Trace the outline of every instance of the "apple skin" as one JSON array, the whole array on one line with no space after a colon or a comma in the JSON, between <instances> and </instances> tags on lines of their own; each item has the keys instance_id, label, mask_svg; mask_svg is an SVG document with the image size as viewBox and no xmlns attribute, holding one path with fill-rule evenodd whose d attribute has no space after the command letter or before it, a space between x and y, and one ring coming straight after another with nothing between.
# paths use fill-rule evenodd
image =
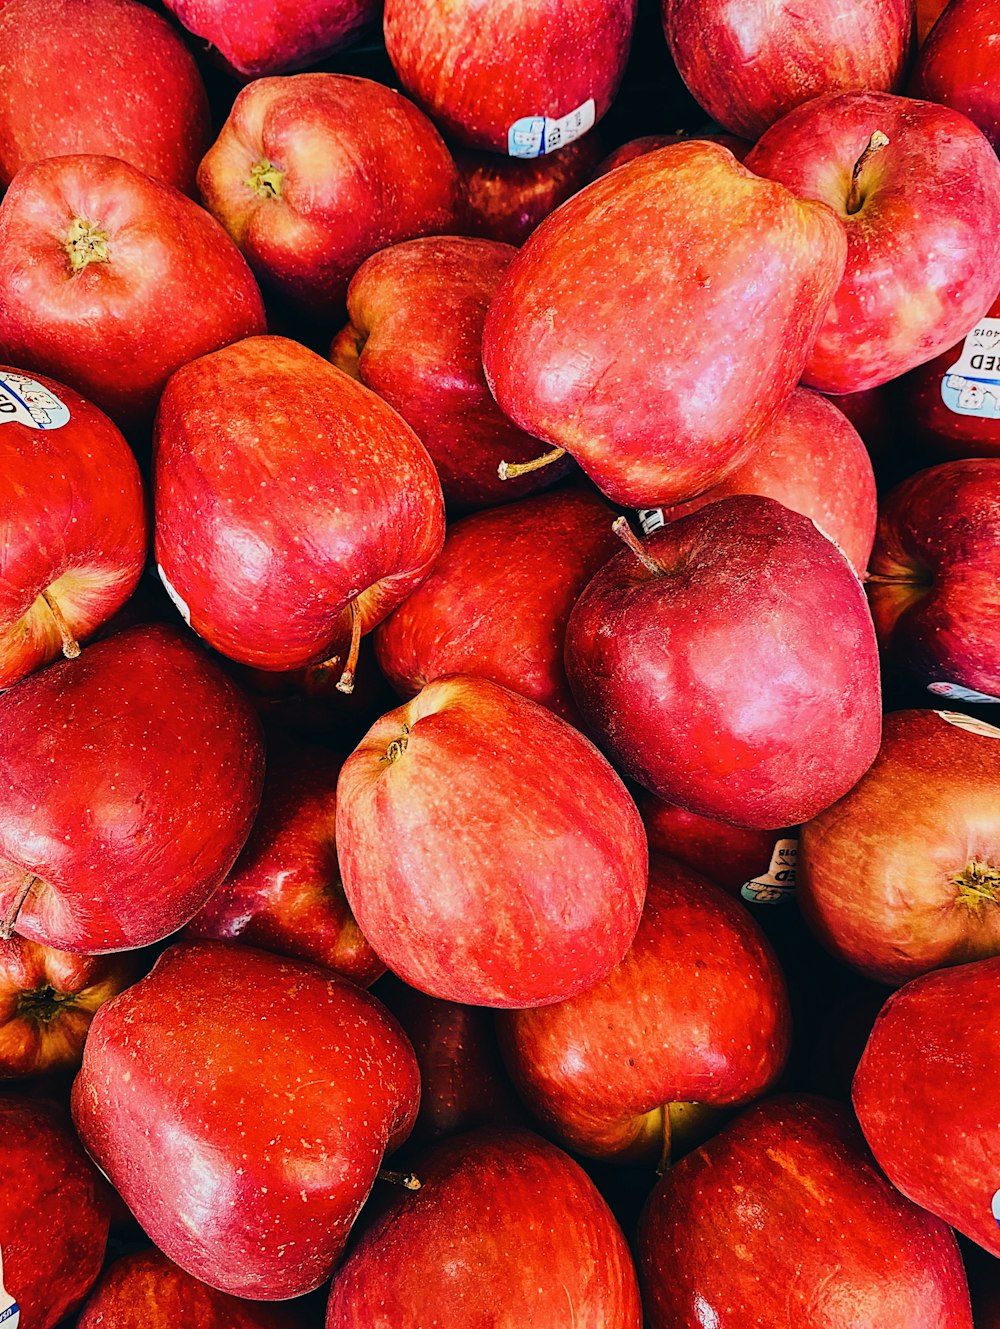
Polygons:
<instances>
[{"instance_id":1,"label":"apple skin","mask_svg":"<svg viewBox=\"0 0 1000 1329\"><path fill-rule=\"evenodd\" d=\"M136 627L87 647L80 659L55 664L0 696L0 913L10 917L27 876L37 878L16 915L16 931L27 939L68 951L92 954L138 948L162 939L187 922L223 880L247 837L260 800L264 756L258 722L248 702L204 654L172 627Z\"/></svg>"},{"instance_id":2,"label":"apple skin","mask_svg":"<svg viewBox=\"0 0 1000 1329\"><path fill-rule=\"evenodd\" d=\"M325 1329L421 1329L432 1324L482 1326L498 1329L571 1325L576 1329L641 1329L642 1317L636 1276L625 1240L602 1196L578 1164L553 1145L526 1131L482 1130L438 1144L414 1161L413 1167L422 1184L419 1192L399 1195L363 1235L333 1278Z\"/></svg>"},{"instance_id":3,"label":"apple skin","mask_svg":"<svg viewBox=\"0 0 1000 1329\"><path fill-rule=\"evenodd\" d=\"M951 0L922 48L907 89L909 96L948 106L962 113L981 129L996 149L1000 147L1000 18L992 0Z\"/></svg>"},{"instance_id":4,"label":"apple skin","mask_svg":"<svg viewBox=\"0 0 1000 1329\"><path fill-rule=\"evenodd\" d=\"M904 1195L947 1222L995 1256L1000 1258L1000 1227L994 1213L999 1206L995 1195L1000 1174L1000 1141L994 1093L1000 1036L996 995L1000 972L1000 958L992 958L920 976L889 997L879 1014L853 1081L853 1103L860 1125L880 1167Z\"/></svg>"},{"instance_id":5,"label":"apple skin","mask_svg":"<svg viewBox=\"0 0 1000 1329\"><path fill-rule=\"evenodd\" d=\"M92 1026L72 1096L73 1117L82 1141L158 1248L189 1274L224 1292L263 1301L303 1295L327 1280L386 1153L404 1140L416 1115L420 1088L416 1059L396 1021L369 994L318 966L216 941L175 944L161 956L150 975L101 1009Z\"/></svg>"},{"instance_id":6,"label":"apple skin","mask_svg":"<svg viewBox=\"0 0 1000 1329\"><path fill-rule=\"evenodd\" d=\"M1000 728L974 734L947 721L936 711L909 710L885 716L882 747L872 767L849 793L802 828L797 869L797 894L809 924L828 948L866 975L884 983L899 984L929 970L1000 953L1000 812L996 792L1000 778Z\"/></svg>"},{"instance_id":7,"label":"apple skin","mask_svg":"<svg viewBox=\"0 0 1000 1329\"><path fill-rule=\"evenodd\" d=\"M1000 458L955 460L912 475L883 500L867 589L877 632L886 664L926 685L949 682L1000 699L1000 508Z\"/></svg>"},{"instance_id":8,"label":"apple skin","mask_svg":"<svg viewBox=\"0 0 1000 1329\"><path fill-rule=\"evenodd\" d=\"M104 414L71 389L44 377L31 380L67 407L69 419L55 428L38 428L4 416L0 436L0 527L4 532L3 577L0 581L0 690L63 653L61 630L42 593L55 603L73 639L86 641L126 603L138 584L145 562L148 528L142 480L136 460L122 435ZM0 382L12 373L24 379L19 370L0 365ZM53 423L63 414L49 407L42 412Z\"/></svg>"},{"instance_id":9,"label":"apple skin","mask_svg":"<svg viewBox=\"0 0 1000 1329\"><path fill-rule=\"evenodd\" d=\"M775 831L741 827L702 816L660 799L645 789L637 791L636 802L645 826L651 853L662 854L713 882L731 895L740 896L742 885L767 870L776 840Z\"/></svg>"},{"instance_id":10,"label":"apple skin","mask_svg":"<svg viewBox=\"0 0 1000 1329\"><path fill-rule=\"evenodd\" d=\"M366 257L386 247L412 237L453 230L459 195L458 175L453 160L435 128L415 106L394 90L369 80L324 72L257 80L239 92L219 136L198 168L198 185L206 205L243 251L262 284L312 313L326 316L342 307L349 280Z\"/></svg>"},{"instance_id":11,"label":"apple skin","mask_svg":"<svg viewBox=\"0 0 1000 1329\"><path fill-rule=\"evenodd\" d=\"M612 502L643 508L687 499L717 483L751 454L760 436L790 395L842 273L846 252L845 230L827 208L799 200L753 175L719 144L693 140L646 154L587 186L542 223L507 270L487 315L483 344L486 379L505 414L526 431L570 453ZM726 356L720 356L717 329L726 326Z\"/></svg>"},{"instance_id":12,"label":"apple skin","mask_svg":"<svg viewBox=\"0 0 1000 1329\"><path fill-rule=\"evenodd\" d=\"M803 374L803 384L827 393L854 393L882 384L927 361L962 337L993 303L1000 287L1000 164L984 136L963 115L948 108L882 93L855 92L820 96L786 115L762 137L745 160L751 171L781 182L801 197L826 203L846 226L848 259L844 278L834 296ZM888 145L871 157L858 173L859 206L849 213L850 175L875 130L888 136Z\"/></svg>"},{"instance_id":13,"label":"apple skin","mask_svg":"<svg viewBox=\"0 0 1000 1329\"><path fill-rule=\"evenodd\" d=\"M637 0L607 0L598 6L583 0L539 0L527 7L519 0L498 0L488 5L442 5L436 0L385 0L384 33L387 53L405 89L458 144L507 154L511 127L526 116L560 120L592 100L595 120L600 120L609 108L622 81L636 17Z\"/></svg>"},{"instance_id":14,"label":"apple skin","mask_svg":"<svg viewBox=\"0 0 1000 1329\"><path fill-rule=\"evenodd\" d=\"M598 571L576 604L567 627L565 657L568 679L585 721L616 766L659 797L704 816L764 830L795 825L830 805L855 784L877 755L881 727L877 643L862 587L845 558L808 519L769 498L735 495L666 525L644 542L645 554L661 568L654 573L628 549Z\"/></svg>"},{"instance_id":15,"label":"apple skin","mask_svg":"<svg viewBox=\"0 0 1000 1329\"><path fill-rule=\"evenodd\" d=\"M19 1303L24 1329L52 1329L82 1301L100 1273L107 1243L111 1209L110 1193L78 1142L66 1115L52 1103L6 1094L0 1095L0 1238L0 1284Z\"/></svg>"},{"instance_id":16,"label":"apple skin","mask_svg":"<svg viewBox=\"0 0 1000 1329\"><path fill-rule=\"evenodd\" d=\"M429 680L453 672L489 678L579 726L579 715L567 682L562 656L566 625L575 601L598 569L621 548L611 529L615 513L596 494L565 489L557 493L533 496L512 505L471 515L448 527L443 550L426 581L375 632L376 651L381 668L402 697L414 696Z\"/></svg>"},{"instance_id":17,"label":"apple skin","mask_svg":"<svg viewBox=\"0 0 1000 1329\"><path fill-rule=\"evenodd\" d=\"M947 6L949 0L917 0L916 7L918 42L922 46L936 22Z\"/></svg>"},{"instance_id":18,"label":"apple skin","mask_svg":"<svg viewBox=\"0 0 1000 1329\"><path fill-rule=\"evenodd\" d=\"M255 280L239 252L215 220L181 193L148 177L125 162L104 156L79 155L48 159L22 169L0 203L0 354L7 362L49 375L79 391L127 431L149 424L167 378L178 367L221 346L264 330L264 308Z\"/></svg>"},{"instance_id":19,"label":"apple skin","mask_svg":"<svg viewBox=\"0 0 1000 1329\"><path fill-rule=\"evenodd\" d=\"M209 102L196 62L177 33L158 13L130 0L20 0L0 11L0 181L6 187L21 168L41 159L85 152L123 159L139 170L186 193L194 193L196 168L210 140Z\"/></svg>"},{"instance_id":20,"label":"apple skin","mask_svg":"<svg viewBox=\"0 0 1000 1329\"><path fill-rule=\"evenodd\" d=\"M644 912L631 950L606 979L571 1000L534 1010L502 1012L496 1016L504 1060L523 1101L563 1145L591 1157L655 1164L670 1156L670 1107L694 1103L718 1108L740 1106L768 1091L782 1073L790 1044L790 1015L784 979L777 961L762 932L746 910L713 885L668 858L652 858Z\"/></svg>"},{"instance_id":21,"label":"apple skin","mask_svg":"<svg viewBox=\"0 0 1000 1329\"><path fill-rule=\"evenodd\" d=\"M411 986L437 997L483 1007L525 1007L563 1000L601 980L621 960L636 933L645 895L648 854L640 816L616 773L587 739L542 707L484 678L449 676L430 682L413 700L378 720L344 764L338 784L338 852L347 899L363 932L387 966Z\"/></svg>"},{"instance_id":22,"label":"apple skin","mask_svg":"<svg viewBox=\"0 0 1000 1329\"><path fill-rule=\"evenodd\" d=\"M593 174L594 180L616 168L660 148L692 140L715 142L729 149L738 161L742 161L752 146L752 143L731 134L693 134L685 129L671 133L641 136L623 143L603 160Z\"/></svg>"},{"instance_id":23,"label":"apple skin","mask_svg":"<svg viewBox=\"0 0 1000 1329\"><path fill-rule=\"evenodd\" d=\"M688 89L715 122L752 142L792 109L820 95L858 89L900 92L914 43L915 0L856 0L847 6L836 0L814 0L805 8L789 0L662 0L663 23L671 55Z\"/></svg>"},{"instance_id":24,"label":"apple skin","mask_svg":"<svg viewBox=\"0 0 1000 1329\"><path fill-rule=\"evenodd\" d=\"M662 1177L647 1204L639 1230L639 1265L650 1329L746 1329L750 1325L766 1325L768 1329L854 1329L861 1325L890 1329L973 1329L968 1289L955 1237L943 1223L904 1200L879 1172L847 1110L823 1099L778 1097L753 1107Z\"/></svg>"},{"instance_id":25,"label":"apple skin","mask_svg":"<svg viewBox=\"0 0 1000 1329\"><path fill-rule=\"evenodd\" d=\"M440 551L444 536L444 510L439 480L427 451L400 416L376 395L303 346L284 337L252 338L183 367L168 383L157 414L154 449L156 527L155 550L161 576L190 626L219 652L240 663L270 670L294 669L328 660L342 636L352 601L367 632L423 581Z\"/></svg>"},{"instance_id":26,"label":"apple skin","mask_svg":"<svg viewBox=\"0 0 1000 1329\"><path fill-rule=\"evenodd\" d=\"M514 426L498 408L486 384L482 366L482 332L486 312L502 276L517 252L509 246L486 240L443 236L420 238L395 245L368 258L351 280L347 300L350 321L333 341L329 358L337 367L361 381L398 411L425 445L437 469L446 502L461 509L492 507L545 487L566 473L569 466L549 467L509 481L500 480L497 468L502 461L528 461L539 453L538 441Z\"/></svg>"},{"instance_id":27,"label":"apple skin","mask_svg":"<svg viewBox=\"0 0 1000 1329\"><path fill-rule=\"evenodd\" d=\"M224 881L185 929L185 937L241 942L272 952L321 964L362 987L369 987L385 970L360 931L349 909L340 879L335 843L336 785L343 759L326 749L313 744L287 743L269 746L260 812L239 858Z\"/></svg>"}]
</instances>

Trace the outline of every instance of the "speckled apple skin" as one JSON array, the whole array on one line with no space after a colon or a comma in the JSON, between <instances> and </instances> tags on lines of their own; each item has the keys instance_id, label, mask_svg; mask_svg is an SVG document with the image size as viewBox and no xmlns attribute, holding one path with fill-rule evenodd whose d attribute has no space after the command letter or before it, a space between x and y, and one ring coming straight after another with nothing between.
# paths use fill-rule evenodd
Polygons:
<instances>
[{"instance_id":1,"label":"speckled apple skin","mask_svg":"<svg viewBox=\"0 0 1000 1329\"><path fill-rule=\"evenodd\" d=\"M636 802L644 823L651 852L665 855L718 885L731 895L740 896L742 886L751 879L767 871L778 835L774 831L740 827L696 814L659 798L641 788L636 794Z\"/></svg>"},{"instance_id":2,"label":"speckled apple skin","mask_svg":"<svg viewBox=\"0 0 1000 1329\"><path fill-rule=\"evenodd\" d=\"M395 1020L368 994L320 967L217 941L171 946L147 978L103 1008L94 1022L73 1092L73 1115L80 1136L154 1243L182 1269L223 1292L261 1300L280 1300L309 1292L328 1278L387 1149L400 1144L410 1130L420 1099L416 1057Z\"/></svg>"},{"instance_id":3,"label":"speckled apple skin","mask_svg":"<svg viewBox=\"0 0 1000 1329\"><path fill-rule=\"evenodd\" d=\"M580 1167L555 1146L525 1131L483 1130L440 1144L414 1160L413 1169L423 1183L417 1193L400 1195L362 1237L333 1279L325 1329L429 1329L433 1325L481 1329L640 1329L642 1319L636 1277L625 1239L601 1195Z\"/></svg>"},{"instance_id":4,"label":"speckled apple skin","mask_svg":"<svg viewBox=\"0 0 1000 1329\"><path fill-rule=\"evenodd\" d=\"M346 894L363 932L389 968L409 984L434 996L475 1005L520 1007L562 1000L602 979L622 959L637 929L648 877L646 839L638 811L615 772L588 740L543 708L487 680L466 676L448 676L429 683L416 698L378 720L345 763L338 784L338 850Z\"/></svg>"},{"instance_id":5,"label":"speckled apple skin","mask_svg":"<svg viewBox=\"0 0 1000 1329\"><path fill-rule=\"evenodd\" d=\"M948 7L947 18L942 13L922 49L907 90L908 95L951 107L965 115L984 132L995 148L1000 147L1000 18L991 0L955 0Z\"/></svg>"}]
</instances>

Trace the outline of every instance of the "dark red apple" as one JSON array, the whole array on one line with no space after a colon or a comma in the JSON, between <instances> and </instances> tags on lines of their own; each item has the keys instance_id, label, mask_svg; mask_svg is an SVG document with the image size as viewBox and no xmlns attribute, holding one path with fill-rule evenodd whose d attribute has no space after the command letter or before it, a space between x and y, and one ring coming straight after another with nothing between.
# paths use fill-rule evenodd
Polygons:
<instances>
[{"instance_id":1,"label":"dark red apple","mask_svg":"<svg viewBox=\"0 0 1000 1329\"><path fill-rule=\"evenodd\" d=\"M1000 148L1000 15L991 0L951 0L923 46L908 87L908 95L951 107L965 115L984 132L995 148Z\"/></svg>"},{"instance_id":2,"label":"dark red apple","mask_svg":"<svg viewBox=\"0 0 1000 1329\"><path fill-rule=\"evenodd\" d=\"M918 42L922 45L924 43L937 20L948 4L948 0L916 0Z\"/></svg>"},{"instance_id":3,"label":"dark red apple","mask_svg":"<svg viewBox=\"0 0 1000 1329\"><path fill-rule=\"evenodd\" d=\"M595 179L614 169L650 152L692 139L716 142L729 149L738 161L742 161L753 143L729 134L692 134L684 129L673 133L641 136L623 143L604 159L593 174Z\"/></svg>"},{"instance_id":4,"label":"dark red apple","mask_svg":"<svg viewBox=\"0 0 1000 1329\"><path fill-rule=\"evenodd\" d=\"M53 665L0 697L0 916L5 930L59 949L90 954L147 946L177 930L202 906L227 873L247 837L260 797L263 755L257 720L248 702L204 654L171 627L136 627L87 647L80 659Z\"/></svg>"},{"instance_id":5,"label":"dark red apple","mask_svg":"<svg viewBox=\"0 0 1000 1329\"><path fill-rule=\"evenodd\" d=\"M415 699L378 720L345 763L338 784L338 852L347 896L361 929L385 963L408 984L437 997L481 1006L522 1007L560 1001L600 981L624 957L638 926L646 885L646 838L636 807L609 764L584 737L544 708L484 679L454 675L429 683Z\"/></svg>"}]
</instances>

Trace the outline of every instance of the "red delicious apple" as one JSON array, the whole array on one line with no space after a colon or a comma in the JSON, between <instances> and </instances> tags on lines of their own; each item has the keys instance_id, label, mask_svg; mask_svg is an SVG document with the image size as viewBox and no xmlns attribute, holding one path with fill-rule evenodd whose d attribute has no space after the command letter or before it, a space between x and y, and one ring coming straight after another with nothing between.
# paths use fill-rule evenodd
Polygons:
<instances>
[{"instance_id":1,"label":"red delicious apple","mask_svg":"<svg viewBox=\"0 0 1000 1329\"><path fill-rule=\"evenodd\" d=\"M718 482L752 453L762 433L791 394L842 271L847 246L843 228L828 208L797 200L784 189L756 178L718 144L694 141L651 152L590 184L542 223L507 270L486 319L483 347L487 381L504 411L522 428L574 456L604 493L620 504L645 508L688 498Z\"/></svg>"},{"instance_id":2,"label":"red delicious apple","mask_svg":"<svg viewBox=\"0 0 1000 1329\"><path fill-rule=\"evenodd\" d=\"M11 1300L20 1308L21 1329L52 1329L81 1302L100 1272L107 1242L111 1204L108 1190L82 1149L67 1118L54 1104L7 1095L0 1095L0 1314L9 1311ZM16 1314L4 1316L5 1327L18 1322Z\"/></svg>"},{"instance_id":3,"label":"red delicious apple","mask_svg":"<svg viewBox=\"0 0 1000 1329\"><path fill-rule=\"evenodd\" d=\"M880 512L878 531L867 586L875 625L887 665L916 679L936 695L963 700L1000 701L1000 457L952 461L911 476L887 496Z\"/></svg>"},{"instance_id":4,"label":"red delicious apple","mask_svg":"<svg viewBox=\"0 0 1000 1329\"><path fill-rule=\"evenodd\" d=\"M329 356L334 364L372 389L402 415L424 444L436 466L446 501L463 508L491 507L544 487L564 474L569 464L531 472L509 483L498 478L498 465L505 459L525 461L538 454L538 441L515 427L498 408L486 384L482 364L482 331L487 309L515 250L492 241L447 236L416 239L385 249L366 260L351 281L347 299L350 321L334 340Z\"/></svg>"},{"instance_id":5,"label":"red delicious apple","mask_svg":"<svg viewBox=\"0 0 1000 1329\"><path fill-rule=\"evenodd\" d=\"M525 1007L563 1000L603 979L625 954L638 926L646 884L648 852L638 811L612 768L584 737L542 707L482 678L450 676L429 683L412 701L378 720L343 766L338 785L337 849L347 896L362 931L385 963L406 982L433 996L480 1006Z\"/></svg>"},{"instance_id":6,"label":"red delicious apple","mask_svg":"<svg viewBox=\"0 0 1000 1329\"><path fill-rule=\"evenodd\" d=\"M876 1022L854 1080L853 1100L858 1119L878 1163L894 1185L916 1203L945 1220L996 1257L1000 1257L1000 1138L995 1099L996 1070L1000 1053L1000 1010L996 998L1000 976L1000 958L992 958L918 977L888 999Z\"/></svg>"},{"instance_id":7,"label":"red delicious apple","mask_svg":"<svg viewBox=\"0 0 1000 1329\"><path fill-rule=\"evenodd\" d=\"M349 280L367 256L407 238L453 229L458 199L458 176L453 160L434 127L419 110L397 92L371 81L326 72L257 80L239 93L219 137L198 168L198 184L207 206L234 239L263 283L312 311L327 315L342 304Z\"/></svg>"},{"instance_id":8,"label":"red delicious apple","mask_svg":"<svg viewBox=\"0 0 1000 1329\"><path fill-rule=\"evenodd\" d=\"M801 829L798 896L809 923L833 953L880 982L897 984L931 969L1000 953L1000 730L966 717L921 710L896 712L885 719L882 747L871 769L848 794Z\"/></svg>"},{"instance_id":9,"label":"red delicious apple","mask_svg":"<svg viewBox=\"0 0 1000 1329\"><path fill-rule=\"evenodd\" d=\"M562 1329L641 1329L642 1315L635 1273L625 1239L601 1195L582 1169L558 1148L525 1131L477 1131L438 1145L415 1161L414 1168L422 1183L416 1194L401 1194L364 1234L333 1278L325 1329L420 1329L432 1325L488 1326L492 1329Z\"/></svg>"},{"instance_id":10,"label":"red delicious apple","mask_svg":"<svg viewBox=\"0 0 1000 1329\"><path fill-rule=\"evenodd\" d=\"M671 1153L671 1109L695 1103L719 1108L742 1105L766 1092L782 1072L789 1048L790 1018L784 979L770 946L747 911L717 888L668 858L653 859L643 916L630 952L604 981L568 1001L538 1009L501 1013L497 1018L504 1059L522 1098L550 1131L573 1150L593 1157L665 1164Z\"/></svg>"},{"instance_id":11,"label":"red delicious apple","mask_svg":"<svg viewBox=\"0 0 1000 1329\"><path fill-rule=\"evenodd\" d=\"M638 1234L641 1272L649 1329L747 1329L750 1325L786 1329L972 1329L968 1289L955 1238L947 1226L903 1199L877 1170L848 1112L824 1100L776 1098L752 1108L661 1178L648 1203Z\"/></svg>"},{"instance_id":12,"label":"red delicious apple","mask_svg":"<svg viewBox=\"0 0 1000 1329\"><path fill-rule=\"evenodd\" d=\"M328 1279L352 1224L376 1178L383 1154L404 1140L416 1115L420 1084L414 1054L394 1019L368 994L322 968L238 946L207 942L175 945L164 953L149 976L102 1008L93 1024L73 1091L73 1115L82 1140L155 1244L182 1269L221 1291L260 1300L279 1300L307 1293Z\"/></svg>"},{"instance_id":13,"label":"red delicious apple","mask_svg":"<svg viewBox=\"0 0 1000 1329\"><path fill-rule=\"evenodd\" d=\"M343 759L326 749L311 744L297 743L269 747L261 808L246 844L229 875L185 929L188 937L237 941L269 951L318 963L367 988L385 969L361 933L348 906L340 878L335 844L336 784Z\"/></svg>"},{"instance_id":14,"label":"red delicious apple","mask_svg":"<svg viewBox=\"0 0 1000 1329\"><path fill-rule=\"evenodd\" d=\"M660 148L691 140L716 142L730 150L738 161L742 161L752 146L750 142L729 134L692 134L684 129L673 133L642 136L623 143L602 161L595 172L593 178L598 178L619 166Z\"/></svg>"},{"instance_id":15,"label":"red delicious apple","mask_svg":"<svg viewBox=\"0 0 1000 1329\"><path fill-rule=\"evenodd\" d=\"M385 0L384 33L387 52L405 89L458 143L527 159L555 151L583 135L606 113L617 92L625 70L637 8L637 0L606 0L597 6L584 0L536 0L528 6L520 0L494 0L489 4L444 4L434 0Z\"/></svg>"},{"instance_id":16,"label":"red delicious apple","mask_svg":"<svg viewBox=\"0 0 1000 1329\"><path fill-rule=\"evenodd\" d=\"M0 353L8 362L45 373L79 390L125 428L149 422L169 374L190 360L264 328L264 311L257 285L239 252L214 220L177 190L153 180L125 162L102 156L82 155L49 159L21 169L0 206Z\"/></svg>"},{"instance_id":17,"label":"red delicious apple","mask_svg":"<svg viewBox=\"0 0 1000 1329\"><path fill-rule=\"evenodd\" d=\"M6 186L23 166L48 157L87 153L119 158L165 184L192 194L197 166L211 138L208 100L196 63L178 35L163 18L135 0L15 0L0 11L0 181Z\"/></svg>"},{"instance_id":18,"label":"red delicious apple","mask_svg":"<svg viewBox=\"0 0 1000 1329\"><path fill-rule=\"evenodd\" d=\"M517 504L471 515L449 527L442 553L427 579L376 632L376 649L381 666L401 696L413 696L430 680L453 672L487 677L545 706L572 723L580 719L564 672L563 649L566 624L574 603L595 572L620 548L612 530L613 512L598 496L587 492L568 490L521 500Z\"/></svg>"},{"instance_id":19,"label":"red delicious apple","mask_svg":"<svg viewBox=\"0 0 1000 1329\"><path fill-rule=\"evenodd\" d=\"M147 525L142 482L136 460L117 428L98 410L75 392L47 379L34 379L15 369L0 366L0 529L4 530L3 575L0 579L0 689L63 654L72 657L79 653L79 641L88 638L123 606L137 586L146 559Z\"/></svg>"},{"instance_id":20,"label":"red delicious apple","mask_svg":"<svg viewBox=\"0 0 1000 1329\"><path fill-rule=\"evenodd\" d=\"M1000 163L982 134L963 115L948 108L881 93L852 92L816 98L786 115L764 135L745 160L751 171L781 182L803 198L826 203L844 223L848 239L848 263L804 371L803 382L827 393L853 393L879 385L933 358L963 335L990 306L1000 290Z\"/></svg>"},{"instance_id":21,"label":"red delicious apple","mask_svg":"<svg viewBox=\"0 0 1000 1329\"><path fill-rule=\"evenodd\" d=\"M983 131L995 148L1000 148L1000 15L992 0L952 0L923 47L908 86L909 95L947 106L961 112Z\"/></svg>"},{"instance_id":22,"label":"red delicious apple","mask_svg":"<svg viewBox=\"0 0 1000 1329\"><path fill-rule=\"evenodd\" d=\"M351 648L339 682L350 692L359 634L373 628L426 577L443 544L444 516L440 484L429 455L405 422L380 398L300 344L282 337L253 338L189 364L170 379L157 413L155 447L156 556L160 575L186 622L220 652L242 663L277 671L328 661L345 632L351 635Z\"/></svg>"},{"instance_id":23,"label":"red delicious apple","mask_svg":"<svg viewBox=\"0 0 1000 1329\"><path fill-rule=\"evenodd\" d=\"M812 521L768 498L736 495L668 524L641 545L621 522L631 546L597 572L571 613L566 636L566 672L584 720L619 767L658 796L702 815L762 829L794 825L828 806L855 784L876 756L881 725L877 645L863 590L845 557L820 533Z\"/></svg>"},{"instance_id":24,"label":"red delicious apple","mask_svg":"<svg viewBox=\"0 0 1000 1329\"><path fill-rule=\"evenodd\" d=\"M14 927L26 938L69 951L93 954L149 945L178 929L202 906L227 873L247 837L260 797L263 757L257 721L247 701L204 654L170 627L136 627L87 647L80 659L55 664L0 697L0 920L7 937Z\"/></svg>"},{"instance_id":25,"label":"red delicious apple","mask_svg":"<svg viewBox=\"0 0 1000 1329\"><path fill-rule=\"evenodd\" d=\"M858 89L892 92L901 88L914 38L915 0L813 0L804 7L793 0L662 0L663 24L673 60L692 95L717 123L752 142L790 110L820 95Z\"/></svg>"}]
</instances>

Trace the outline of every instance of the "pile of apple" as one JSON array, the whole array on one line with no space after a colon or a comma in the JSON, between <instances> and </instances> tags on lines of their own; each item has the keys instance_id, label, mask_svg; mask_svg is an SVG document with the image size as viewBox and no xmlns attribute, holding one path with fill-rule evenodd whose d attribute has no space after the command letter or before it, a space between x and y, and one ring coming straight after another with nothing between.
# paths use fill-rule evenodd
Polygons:
<instances>
[{"instance_id":1,"label":"pile of apple","mask_svg":"<svg viewBox=\"0 0 1000 1329\"><path fill-rule=\"evenodd\" d=\"M1000 7L995 0L662 0L478 0L167 0L165 14L132 0L5 0L0 9L0 796L0 1329L999 1329L1000 1290L1000 727L1000 479Z\"/></svg>"}]
</instances>

